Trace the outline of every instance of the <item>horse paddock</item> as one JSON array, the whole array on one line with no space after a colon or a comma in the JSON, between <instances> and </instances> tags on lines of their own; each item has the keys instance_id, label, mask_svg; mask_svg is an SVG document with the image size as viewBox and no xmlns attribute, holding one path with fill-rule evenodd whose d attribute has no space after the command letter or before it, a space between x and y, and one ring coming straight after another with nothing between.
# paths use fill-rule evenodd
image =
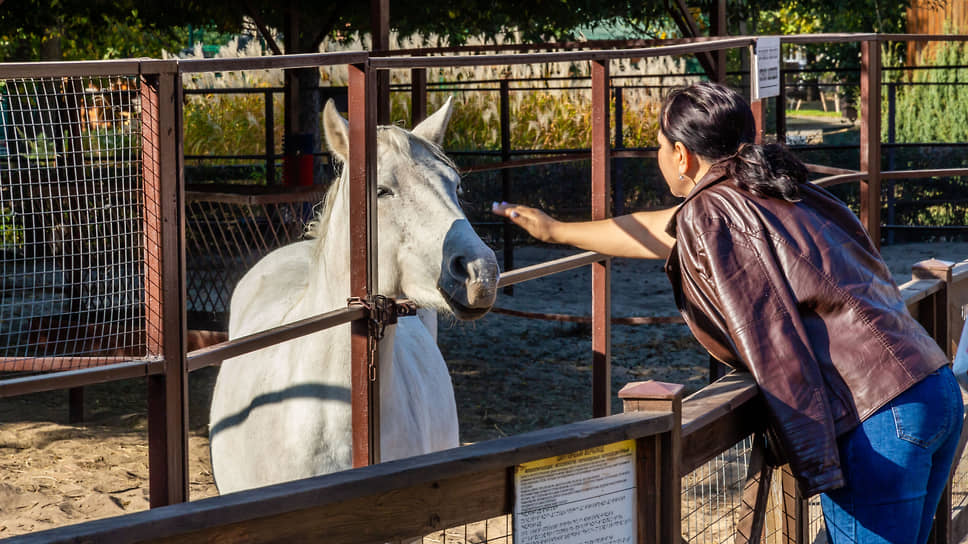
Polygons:
<instances>
[{"instance_id":1,"label":"horse paddock","mask_svg":"<svg viewBox=\"0 0 968 544\"><path fill-rule=\"evenodd\" d=\"M635 493L644 512L655 506L656 516L639 516L636 527L641 541L667 541L681 529L696 543L713 534L708 523L692 529L693 507L724 495L757 506L721 534L769 525L775 510L764 507L771 492L759 441L744 442L764 431L755 411L757 390L748 377L731 374L707 387L708 359L680 324L608 327L609 317L675 314L658 263L607 261L602 255L578 254L525 270L518 261L500 280L515 290L497 305L518 312L592 315L592 324L525 320L496 312L470 324L441 321L439 338L458 396L462 440L470 446L193 503L214 493L205 439L213 366L223 360L339 324L353 322L353 459L359 466L374 461L368 345L376 330L362 326L378 312L352 303L315 317L186 354L183 170L180 124L181 75L209 71L342 65L349 71L350 164L351 207L372 211L376 198L373 83L380 72L407 67L417 82L419 70L450 63L588 62L591 84L591 217L608 216L610 60L751 48L756 38L740 37L655 48L442 58L371 57L359 52L258 59L103 62L66 66L66 77L53 66L0 66L14 92L34 92L16 100L22 124L40 127L46 108L68 111L52 154L16 152L18 167L39 159L42 184L30 174L21 175L10 211L4 208L6 253L33 263L53 259L67 274L34 265L44 278L65 283L68 301L38 300L22 305L6 300L5 307L36 306L68 318L23 320L25 328L3 332L21 351L8 353L3 371L40 373L0 380L3 466L0 538L71 523L56 534L138 535L151 539L224 535L241 530L269 539L280 530L296 538L342 522L324 514L338 510L354 532L341 532L350 543L397 538L502 515L506 523L513 482L507 477L519 464L627 439L640 445ZM858 170L811 164L824 186L859 182L859 216L879 241L881 180L965 176L964 169L881 171L880 126L863 112L880 109L881 41L936 38L860 35L792 37L790 43L855 40L860 48L861 139ZM77 83L91 76L128 77L134 83L140 119L118 124L122 151L105 155L70 124L83 96ZM968 267L933 261L905 291L909 308L939 342L946 343L957 323ZM366 303L375 274L372 214L350 214L351 296ZM813 511L782 476L783 536L802 543L813 538L807 529L794 535L790 518L814 528ZM648 379L681 384L694 395L681 404L683 388L641 392L625 415L587 419L622 410L612 392L624 384ZM900 282L910 278L910 265L929 257L961 261L965 247L914 246L895 272ZM938 526L948 534L965 533L959 481ZM13 288L33 295L43 291L28 268L14 261ZM366 506L395 519L375 528L357 515ZM491 523L464 531L463 541L491 540ZM735 518L740 507L706 505L702 515ZM70 424L82 399L79 388L86 387L87 424ZM131 513L105 523L75 526L74 521ZM113 304L129 312L108 324L101 322ZM652 158L654 150L622 150L623 156ZM766 109L762 100L752 104L761 129ZM386 504L367 484L400 498ZM712 474L693 477L692 471L712 462ZM752 453L726 456L738 444ZM68 191L51 199L49 186ZM537 252L533 262L545 262L550 255ZM30 138L47 137L35 128Z\"/></svg>"}]
</instances>

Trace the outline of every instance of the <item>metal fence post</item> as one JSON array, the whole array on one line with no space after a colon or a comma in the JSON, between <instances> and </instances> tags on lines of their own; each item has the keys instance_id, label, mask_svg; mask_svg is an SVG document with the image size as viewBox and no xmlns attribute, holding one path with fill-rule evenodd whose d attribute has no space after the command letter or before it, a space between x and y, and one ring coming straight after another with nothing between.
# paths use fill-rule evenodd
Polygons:
<instances>
[{"instance_id":1,"label":"metal fence post","mask_svg":"<svg viewBox=\"0 0 968 544\"><path fill-rule=\"evenodd\" d=\"M625 412L648 411L667 411L673 414L673 425L671 432L653 437L656 441L639 440L637 449L638 467L637 483L640 518L639 541L643 543L678 543L682 541L681 518L681 437L683 385L651 381L629 383L618 392ZM654 449L646 451L647 444L654 444ZM654 519L656 523L650 528L648 524Z\"/></svg>"},{"instance_id":2,"label":"metal fence post","mask_svg":"<svg viewBox=\"0 0 968 544\"><path fill-rule=\"evenodd\" d=\"M376 149L377 96L376 79L368 63L349 66L349 95L348 99L350 140L348 164L349 173L350 209L365 211L350 215L350 296L362 298L375 294L378 288L378 277L375 263L377 254ZM378 368L378 362L367 320L353 321L351 329L352 393L353 465L358 467L379 462L379 374L369 370Z\"/></svg>"},{"instance_id":3,"label":"metal fence post","mask_svg":"<svg viewBox=\"0 0 968 544\"><path fill-rule=\"evenodd\" d=\"M180 123L181 87L177 63L173 61L150 61L144 63L141 85L142 111L142 163L146 200L145 216L147 237L146 258L149 270L146 276L146 298L149 353L163 356L165 373L148 377L148 415L150 486L150 506L156 507L188 500L188 461L188 399L185 333L185 296L184 209Z\"/></svg>"},{"instance_id":4,"label":"metal fence post","mask_svg":"<svg viewBox=\"0 0 968 544\"><path fill-rule=\"evenodd\" d=\"M510 162L511 152L510 125L510 106L509 81L505 78L500 81L499 99L500 119L501 155L501 162ZM505 270L514 270L514 255L513 234L514 228L509 221L504 221L502 230L503 246L503 265ZM509 168L502 168L500 172L501 178L501 194L502 201L511 201L511 173ZM504 287L503 292L508 295L513 295L513 285Z\"/></svg>"},{"instance_id":5,"label":"metal fence post","mask_svg":"<svg viewBox=\"0 0 968 544\"><path fill-rule=\"evenodd\" d=\"M610 174L609 87L609 60L591 61L592 89L591 196L592 220L609 218L611 208L610 201L611 178ZM592 345L593 351L592 392L593 417L609 416L611 409L610 328L611 320L610 282L611 260L607 259L592 264Z\"/></svg>"},{"instance_id":6,"label":"metal fence post","mask_svg":"<svg viewBox=\"0 0 968 544\"><path fill-rule=\"evenodd\" d=\"M275 158L274 135L274 98L272 89L267 89L264 93L264 111L266 127L265 128L265 150L266 156L265 160L266 178L266 185L273 185L275 182Z\"/></svg>"},{"instance_id":7,"label":"metal fence post","mask_svg":"<svg viewBox=\"0 0 968 544\"><path fill-rule=\"evenodd\" d=\"M776 107L775 126L777 143L786 144L786 134L787 130L786 125L786 77L788 72L781 67L780 74L780 80L779 93L776 99Z\"/></svg>"},{"instance_id":8,"label":"metal fence post","mask_svg":"<svg viewBox=\"0 0 968 544\"><path fill-rule=\"evenodd\" d=\"M880 112L881 108L881 60L879 39L873 38L861 42L861 63L860 86L861 101L860 170L867 173L867 179L860 184L860 217L876 247L880 248L881 184Z\"/></svg>"},{"instance_id":9,"label":"metal fence post","mask_svg":"<svg viewBox=\"0 0 968 544\"><path fill-rule=\"evenodd\" d=\"M765 100L751 100L751 110L753 114L755 126L755 144L762 144L765 130L764 128L765 106Z\"/></svg>"},{"instance_id":10,"label":"metal fence post","mask_svg":"<svg viewBox=\"0 0 968 544\"><path fill-rule=\"evenodd\" d=\"M615 102L614 109L614 149L622 149L625 147L624 142L624 128L623 124L624 110L624 96L623 87L618 86L613 88L613 97ZM621 159L616 159L614 165L613 177L614 187L614 215L624 215L624 180L621 173L622 169L622 164Z\"/></svg>"},{"instance_id":11,"label":"metal fence post","mask_svg":"<svg viewBox=\"0 0 968 544\"><path fill-rule=\"evenodd\" d=\"M896 142L896 99L897 85L894 81L887 84L888 97L887 144L893 144ZM888 179L887 196L887 214L886 223L892 226L895 222L895 192L896 180ZM893 145L890 145L887 150L887 170L895 170L895 149ZM894 229L889 229L886 234L887 242L890 246L894 241Z\"/></svg>"},{"instance_id":12,"label":"metal fence post","mask_svg":"<svg viewBox=\"0 0 968 544\"><path fill-rule=\"evenodd\" d=\"M426 68L411 68L411 126L414 127L427 117L427 72Z\"/></svg>"}]
</instances>

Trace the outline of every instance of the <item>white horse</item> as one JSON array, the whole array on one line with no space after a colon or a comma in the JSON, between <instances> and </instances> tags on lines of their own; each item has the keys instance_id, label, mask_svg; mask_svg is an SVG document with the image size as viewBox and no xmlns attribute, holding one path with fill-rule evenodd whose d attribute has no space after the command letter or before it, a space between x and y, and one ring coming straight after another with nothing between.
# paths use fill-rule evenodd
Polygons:
<instances>
[{"instance_id":1,"label":"white horse","mask_svg":"<svg viewBox=\"0 0 968 544\"><path fill-rule=\"evenodd\" d=\"M405 317L389 328L379 346L381 460L390 460L458 446L458 422L451 378L436 343L436 311L443 311L462 319L475 319L487 313L496 298L498 270L495 254L478 238L458 204L459 175L439 147L451 113L451 100L410 132L395 126L378 126L378 246L379 294L408 297L423 309L419 317ZM210 436L213 473L221 494L350 468L352 463L350 337L348 326L340 326L225 361L216 382L210 413ZM348 174L346 168L328 193L322 210L308 230L312 238L275 250L256 264L239 282L231 299L229 337L235 338L345 306L349 290L349 205ZM325 138L332 155L344 164L348 156L349 126L329 101L323 112Z\"/></svg>"}]
</instances>

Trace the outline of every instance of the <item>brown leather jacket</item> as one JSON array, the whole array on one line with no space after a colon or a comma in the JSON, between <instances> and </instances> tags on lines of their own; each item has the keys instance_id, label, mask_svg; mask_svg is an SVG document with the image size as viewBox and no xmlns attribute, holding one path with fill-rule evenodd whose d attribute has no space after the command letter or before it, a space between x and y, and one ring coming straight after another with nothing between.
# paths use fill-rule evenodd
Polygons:
<instances>
[{"instance_id":1,"label":"brown leather jacket","mask_svg":"<svg viewBox=\"0 0 968 544\"><path fill-rule=\"evenodd\" d=\"M703 178L680 206L668 229L678 240L665 266L681 313L697 339L714 357L734 367L752 372L768 407L769 426L777 453L789 462L807 496L843 486L836 439L925 376L948 363L946 355L907 310L890 272L853 212L825 190L811 184L802 185L800 202L755 196L741 188L718 167Z\"/></svg>"}]
</instances>

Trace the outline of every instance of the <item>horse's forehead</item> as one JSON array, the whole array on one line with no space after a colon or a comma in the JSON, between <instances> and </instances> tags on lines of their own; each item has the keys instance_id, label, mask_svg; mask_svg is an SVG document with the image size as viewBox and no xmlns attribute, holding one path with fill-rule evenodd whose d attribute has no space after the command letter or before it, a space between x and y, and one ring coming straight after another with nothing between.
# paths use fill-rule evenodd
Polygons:
<instances>
[{"instance_id":1,"label":"horse's forehead","mask_svg":"<svg viewBox=\"0 0 968 544\"><path fill-rule=\"evenodd\" d=\"M452 164L441 159L429 144L412 135L400 135L390 138L382 139L378 143L379 165L381 176L386 175L398 181L404 181L411 175L427 181L439 181L455 183L459 181L459 177Z\"/></svg>"}]
</instances>

